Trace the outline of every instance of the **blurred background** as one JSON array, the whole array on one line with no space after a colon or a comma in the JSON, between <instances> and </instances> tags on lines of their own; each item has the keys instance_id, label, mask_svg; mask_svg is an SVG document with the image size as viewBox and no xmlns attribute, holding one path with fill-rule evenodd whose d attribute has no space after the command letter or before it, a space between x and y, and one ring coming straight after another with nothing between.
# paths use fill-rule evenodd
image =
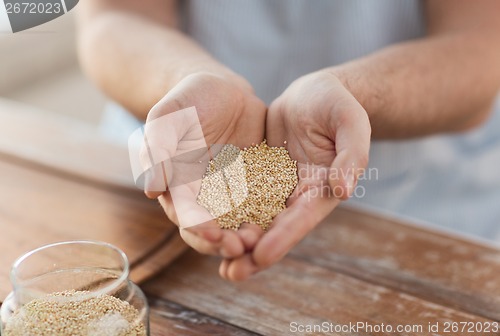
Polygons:
<instances>
[{"instance_id":1,"label":"blurred background","mask_svg":"<svg viewBox=\"0 0 500 336\"><path fill-rule=\"evenodd\" d=\"M45 24L16 34L6 33L0 33L0 97L30 105L45 110L78 118L83 121L97 125L102 113L105 102L105 98L94 85L85 78L78 66L76 49L75 24L76 9L65 15Z\"/></svg>"}]
</instances>

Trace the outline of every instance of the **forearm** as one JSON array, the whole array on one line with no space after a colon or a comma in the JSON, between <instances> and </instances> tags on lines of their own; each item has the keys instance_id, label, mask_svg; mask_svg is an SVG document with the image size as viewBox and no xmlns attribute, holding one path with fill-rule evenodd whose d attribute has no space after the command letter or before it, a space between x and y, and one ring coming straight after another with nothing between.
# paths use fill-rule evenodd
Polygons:
<instances>
[{"instance_id":1,"label":"forearm","mask_svg":"<svg viewBox=\"0 0 500 336\"><path fill-rule=\"evenodd\" d=\"M109 96L135 114L139 118L144 119L151 108L158 101L178 82L187 75L198 72L210 72L231 78L244 83L242 79L217 62L192 40L178 31L173 27L158 22L126 11L104 11L96 15L80 17L79 50L79 55L83 67L88 74L102 89Z\"/></svg>"},{"instance_id":2,"label":"forearm","mask_svg":"<svg viewBox=\"0 0 500 336\"><path fill-rule=\"evenodd\" d=\"M331 69L339 77L367 111L372 127L373 138L399 138L412 137L442 132L450 132L464 130L476 125L487 117L492 102L500 86L500 50L492 42L493 38L484 34L464 33L430 37L393 46L369 56Z\"/></svg>"}]
</instances>

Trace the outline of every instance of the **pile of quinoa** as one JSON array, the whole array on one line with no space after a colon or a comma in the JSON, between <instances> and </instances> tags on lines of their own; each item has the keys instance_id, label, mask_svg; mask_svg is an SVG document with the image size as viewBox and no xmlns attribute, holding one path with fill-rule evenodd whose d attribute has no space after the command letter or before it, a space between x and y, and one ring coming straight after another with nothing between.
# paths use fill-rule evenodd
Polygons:
<instances>
[{"instance_id":1,"label":"pile of quinoa","mask_svg":"<svg viewBox=\"0 0 500 336\"><path fill-rule=\"evenodd\" d=\"M128 303L110 295L104 295L97 297L81 300L77 298L91 293L86 291L76 291L72 290L50 294L43 298L33 300L14 312L13 316L7 321L3 336L40 336L44 335L63 336L146 336L146 330L144 324L140 321L137 309Z\"/></svg>"},{"instance_id":2,"label":"pile of quinoa","mask_svg":"<svg viewBox=\"0 0 500 336\"><path fill-rule=\"evenodd\" d=\"M264 231L268 230L273 218L286 208L286 201L295 188L298 182L296 161L291 159L285 147L269 147L265 140L261 144L242 149L232 145L225 145L214 159L210 160L205 174L202 179L200 191L197 200L198 204L204 206L217 221L221 228L237 230L243 222L258 224Z\"/></svg>"}]
</instances>

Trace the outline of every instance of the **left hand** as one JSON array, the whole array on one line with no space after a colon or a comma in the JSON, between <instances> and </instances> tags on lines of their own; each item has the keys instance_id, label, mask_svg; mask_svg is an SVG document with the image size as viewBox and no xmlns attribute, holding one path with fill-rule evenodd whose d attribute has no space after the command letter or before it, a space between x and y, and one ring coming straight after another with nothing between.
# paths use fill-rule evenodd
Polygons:
<instances>
[{"instance_id":1,"label":"left hand","mask_svg":"<svg viewBox=\"0 0 500 336\"><path fill-rule=\"evenodd\" d=\"M371 129L367 113L338 77L331 70L322 70L297 79L270 106L267 116L266 137L270 146L283 146L286 140L286 146L292 158L298 162L299 184L287 202L287 208L275 218L270 230L256 244L252 252L237 258L224 260L219 269L221 276L230 280L243 280L279 261L343 200L348 198L352 195L358 178L368 163Z\"/></svg>"},{"instance_id":2,"label":"left hand","mask_svg":"<svg viewBox=\"0 0 500 336\"><path fill-rule=\"evenodd\" d=\"M171 221L179 226L181 236L187 244L199 252L205 254L217 255L227 258L239 257L254 246L263 232L257 225L244 224L238 232L221 229L207 210L196 202L201 185L201 181L211 156L215 156L222 145L231 144L242 147L261 142L265 135L266 105L254 94L250 84L238 77L229 77L207 72L200 72L187 76L165 95L149 112L143 135L138 138L144 142L140 154L144 177L144 187L147 197L157 198Z\"/></svg>"}]
</instances>

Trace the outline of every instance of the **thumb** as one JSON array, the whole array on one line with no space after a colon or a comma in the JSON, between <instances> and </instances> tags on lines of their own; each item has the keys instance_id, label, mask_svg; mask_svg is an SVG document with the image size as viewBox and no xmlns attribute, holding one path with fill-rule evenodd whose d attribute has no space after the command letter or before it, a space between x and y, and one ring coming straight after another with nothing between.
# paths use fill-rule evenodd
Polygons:
<instances>
[{"instance_id":1,"label":"thumb","mask_svg":"<svg viewBox=\"0 0 500 336\"><path fill-rule=\"evenodd\" d=\"M368 162L371 133L371 129L368 117L366 112L358 102L354 101L351 108L346 110L347 116L342 116L335 126L335 143L336 155L330 167L329 183L335 197L340 199L345 200L353 195L359 176L363 174Z\"/></svg>"},{"instance_id":2,"label":"thumb","mask_svg":"<svg viewBox=\"0 0 500 336\"><path fill-rule=\"evenodd\" d=\"M151 198L156 198L168 189L167 187L174 184L175 172L182 165L185 170L193 167L193 163L185 160L180 163L176 161L176 157L180 156L185 159L190 156L189 153L197 152L199 150L207 151L207 147L195 107L188 108L173 112L171 112L169 100L161 102L151 110L145 125L139 155L135 159L139 161L142 168L142 173L140 177L140 182L147 196ZM185 136L189 138L184 141ZM164 113L168 111L172 113Z\"/></svg>"}]
</instances>

